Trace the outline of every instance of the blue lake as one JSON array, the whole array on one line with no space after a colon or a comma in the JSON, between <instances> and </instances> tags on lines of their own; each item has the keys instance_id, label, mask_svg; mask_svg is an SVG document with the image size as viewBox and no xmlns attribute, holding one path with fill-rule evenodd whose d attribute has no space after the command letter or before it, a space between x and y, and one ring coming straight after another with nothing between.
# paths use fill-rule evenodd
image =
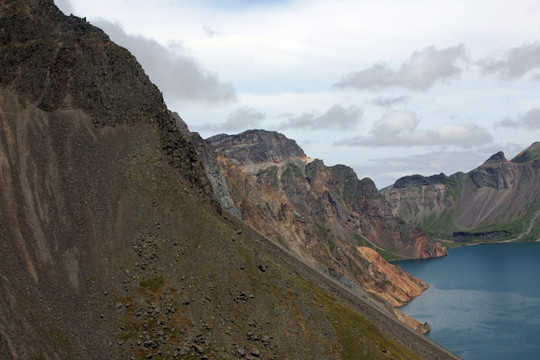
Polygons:
<instances>
[{"instance_id":1,"label":"blue lake","mask_svg":"<svg viewBox=\"0 0 540 360\"><path fill-rule=\"evenodd\" d=\"M431 331L427 336L467 360L524 359L540 359L540 243L505 243L491 245L469 246L449 250L449 255L442 258L423 260L410 260L393 262L408 272L430 284L430 288L403 308L403 311L421 321L427 321L431 326Z\"/></svg>"}]
</instances>

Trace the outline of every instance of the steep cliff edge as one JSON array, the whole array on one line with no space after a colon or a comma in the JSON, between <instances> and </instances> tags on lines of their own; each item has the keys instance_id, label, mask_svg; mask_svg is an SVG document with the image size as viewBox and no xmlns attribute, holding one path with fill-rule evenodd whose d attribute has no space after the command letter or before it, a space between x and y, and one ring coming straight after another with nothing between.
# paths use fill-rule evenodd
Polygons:
<instances>
[{"instance_id":1,"label":"steep cliff edge","mask_svg":"<svg viewBox=\"0 0 540 360\"><path fill-rule=\"evenodd\" d=\"M230 358L352 358L356 353L375 360L393 357L403 359L456 358L452 354L401 326L385 313L305 265L237 219L221 216L200 160L189 137L183 135L175 116L166 109L159 94L129 52L111 43L106 35L81 19L63 16L51 0L0 0L0 249L0 355L8 359Z\"/></svg>"},{"instance_id":2,"label":"steep cliff edge","mask_svg":"<svg viewBox=\"0 0 540 360\"><path fill-rule=\"evenodd\" d=\"M368 245L383 251L385 256L397 258L420 258L446 255L445 249L442 245L424 236L420 230L409 226L393 216L389 205L379 193L371 179L359 180L352 169L343 165L328 167L320 160L308 158L294 140L288 139L280 133L260 130L250 130L237 135L217 135L206 140L233 164L263 187L273 188L284 197L296 216L329 229L336 235L347 238L353 242L364 242Z\"/></svg>"},{"instance_id":3,"label":"steep cliff edge","mask_svg":"<svg viewBox=\"0 0 540 360\"><path fill-rule=\"evenodd\" d=\"M537 141L509 162L501 151L493 155L481 165L468 173L457 173L448 177L443 174L437 176L438 182L431 181L433 177L425 178L419 175L399 179L394 185L381 190L391 205L393 213L407 222L421 227L433 236L461 243L490 241L533 240L540 238L540 224L537 214L540 210L540 146Z\"/></svg>"},{"instance_id":4,"label":"steep cliff edge","mask_svg":"<svg viewBox=\"0 0 540 360\"><path fill-rule=\"evenodd\" d=\"M400 272L381 258L374 272L373 257L366 257L359 247L370 246L389 258L442 256L446 254L446 249L423 234L421 230L406 225L392 216L388 207L370 179L358 180L353 170L343 165L328 167L321 161L308 158L295 142L278 133L260 130L250 130L241 134L230 136L222 134L207 140L218 152L221 165L231 191L232 197L244 220L259 231L294 252L297 256L350 287L359 287L386 301L393 306L402 306L427 288L426 284L404 272ZM422 325L410 319L409 323L417 329Z\"/></svg>"}]
</instances>

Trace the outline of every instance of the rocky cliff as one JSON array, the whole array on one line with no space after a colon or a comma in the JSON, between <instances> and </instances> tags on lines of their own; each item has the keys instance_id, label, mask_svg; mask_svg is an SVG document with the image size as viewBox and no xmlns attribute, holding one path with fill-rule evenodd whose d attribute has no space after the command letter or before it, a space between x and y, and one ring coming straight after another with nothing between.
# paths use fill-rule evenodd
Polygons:
<instances>
[{"instance_id":1,"label":"rocky cliff","mask_svg":"<svg viewBox=\"0 0 540 360\"><path fill-rule=\"evenodd\" d=\"M381 258L378 267L373 262L374 257L366 257L367 252L358 250L367 246L390 258L443 256L447 249L424 235L420 229L408 226L391 215L390 207L381 196L370 179L359 180L351 168L341 165L326 167L322 161L308 158L295 142L278 133L260 130L251 130L234 136L220 135L207 139L217 152L234 201L244 220L256 229L295 253L299 257L348 286L361 288L395 306L402 306L427 288L426 284L392 266Z\"/></svg>"},{"instance_id":2,"label":"rocky cliff","mask_svg":"<svg viewBox=\"0 0 540 360\"><path fill-rule=\"evenodd\" d=\"M240 134L227 136L223 134L206 139L216 150L263 188L269 188L282 195L286 203L297 217L328 229L335 235L366 244L381 250L385 256L397 258L420 258L446 255L444 247L424 236L421 230L408 226L393 216L389 205L380 194L371 180L367 178L359 180L352 169L343 165L328 167L320 160L308 158L294 140L287 139L283 134L261 130L250 130Z\"/></svg>"},{"instance_id":3,"label":"rocky cliff","mask_svg":"<svg viewBox=\"0 0 540 360\"><path fill-rule=\"evenodd\" d=\"M79 18L63 16L51 0L0 0L0 250L0 358L31 359L269 358L352 358L362 353L364 358L382 359L391 356L403 359L455 358L452 354L403 327L383 309L320 274L231 215L222 215L201 161L177 117L168 111L158 91L128 51L112 43L103 32Z\"/></svg>"},{"instance_id":4,"label":"rocky cliff","mask_svg":"<svg viewBox=\"0 0 540 360\"><path fill-rule=\"evenodd\" d=\"M421 227L433 236L459 243L510 240L537 240L540 236L540 197L540 143L536 142L509 162L501 151L496 153L477 168L467 173L457 173L447 177L443 174L427 178L417 175L401 178L392 186L381 191L390 203L394 214L407 222Z\"/></svg>"}]
</instances>

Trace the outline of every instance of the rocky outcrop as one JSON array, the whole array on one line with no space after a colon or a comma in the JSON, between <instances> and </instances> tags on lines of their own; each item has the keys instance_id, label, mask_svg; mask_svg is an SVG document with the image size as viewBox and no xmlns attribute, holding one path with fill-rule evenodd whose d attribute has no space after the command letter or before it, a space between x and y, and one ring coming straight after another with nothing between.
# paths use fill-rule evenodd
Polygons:
<instances>
[{"instance_id":1,"label":"rocky outcrop","mask_svg":"<svg viewBox=\"0 0 540 360\"><path fill-rule=\"evenodd\" d=\"M288 139L283 135L277 132L269 131L249 130L242 133L242 136L236 137L225 134L216 135L206 140L218 151L224 155L235 164L243 166L252 164L269 163L280 163L290 158L304 158L306 157L302 149L298 146L294 140Z\"/></svg>"},{"instance_id":2,"label":"rocky outcrop","mask_svg":"<svg viewBox=\"0 0 540 360\"><path fill-rule=\"evenodd\" d=\"M348 354L365 353L370 359L386 358L389 351L397 357L455 358L452 354L409 331L369 300L358 297L309 267L231 215L220 216L200 160L182 124L166 109L158 92L128 52L111 43L104 34L81 19L63 16L51 0L0 0L0 234L0 358L13 359L228 358L346 358Z\"/></svg>"},{"instance_id":3,"label":"rocky outcrop","mask_svg":"<svg viewBox=\"0 0 540 360\"><path fill-rule=\"evenodd\" d=\"M491 156L484 164L470 172L468 175L477 188L490 187L498 190L507 189L510 187L515 187L517 179L517 172L516 174L517 167L506 159L502 151Z\"/></svg>"},{"instance_id":4,"label":"rocky outcrop","mask_svg":"<svg viewBox=\"0 0 540 360\"><path fill-rule=\"evenodd\" d=\"M416 175L398 180L395 185L381 190L391 205L393 214L413 225L419 226L433 236L462 243L520 239L521 240L537 240L540 236L540 226L535 215L540 208L540 200L538 196L540 189L540 143L535 143L511 160L507 161L502 151L493 155L480 166L466 174L456 173L437 183L417 181L413 183L408 179L429 179ZM477 234L473 236L452 236L458 232Z\"/></svg>"},{"instance_id":5,"label":"rocky outcrop","mask_svg":"<svg viewBox=\"0 0 540 360\"><path fill-rule=\"evenodd\" d=\"M396 182L393 186L396 188L400 188L420 186L424 186L441 184L442 185L446 184L448 177L443 173L427 177L420 175L416 175L406 176L399 179Z\"/></svg>"},{"instance_id":6,"label":"rocky outcrop","mask_svg":"<svg viewBox=\"0 0 540 360\"><path fill-rule=\"evenodd\" d=\"M369 262L368 270L367 272L371 278L376 278L379 273L385 274L387 283L403 294L403 298L408 302L428 288L428 285L420 280L416 279L410 282L411 276L410 275L397 266L390 264L381 257L378 252L377 252L371 248L359 246L356 249L361 256ZM388 298L384 293L388 291L379 284L378 286L372 286L374 293L384 298ZM400 306L404 305L404 301L391 300L391 305L396 306Z\"/></svg>"},{"instance_id":7,"label":"rocky outcrop","mask_svg":"<svg viewBox=\"0 0 540 360\"><path fill-rule=\"evenodd\" d=\"M300 258L349 287L365 290L395 307L403 305L419 294L427 285L378 258L379 263L374 271L373 257L366 257L364 252L356 250L360 246L370 246L390 258L413 257L432 257L446 255L446 249L423 234L421 230L407 225L392 216L389 205L385 202L370 179L359 180L352 169L343 165L328 167L320 160L308 158L294 142L277 133L260 130L253 130L234 136L221 135L208 139L219 154L219 159L233 198L244 220L259 231L296 254ZM400 318L416 329L424 331L426 327L398 312Z\"/></svg>"},{"instance_id":8,"label":"rocky outcrop","mask_svg":"<svg viewBox=\"0 0 540 360\"><path fill-rule=\"evenodd\" d=\"M230 185L233 197L246 222L263 234L289 250L297 257L343 284L348 288L362 293L366 291L382 301L395 306L402 306L420 293L427 285L403 271L396 272L397 267L393 267L381 258L381 262L385 262L387 266L376 267L376 271L371 271L372 264L357 249L360 238L353 238L354 242L319 223L314 222L300 216L281 191L277 189L259 184L256 179L247 175L223 156L219 156L225 176ZM425 332L425 326L394 308L395 316L416 330ZM391 279L400 278L399 284L394 284Z\"/></svg>"},{"instance_id":9,"label":"rocky outcrop","mask_svg":"<svg viewBox=\"0 0 540 360\"><path fill-rule=\"evenodd\" d=\"M26 1L11 1L2 1L2 53L0 57L0 83L16 94L22 107L36 103L36 108L46 112L52 112L58 110L79 109L91 116L92 123L99 127L107 126L132 125L146 119L157 123L161 132L163 148L168 156L168 160L200 191L211 197L211 188L195 150L189 139L180 134L173 114L167 110L160 92L150 81L137 61L127 50L113 43L105 33L84 20L74 16L64 16L51 1L42 0Z\"/></svg>"},{"instance_id":10,"label":"rocky outcrop","mask_svg":"<svg viewBox=\"0 0 540 360\"><path fill-rule=\"evenodd\" d=\"M198 133L191 133L189 136L192 140L201 159L207 176L212 186L213 192L217 199L222 209L227 211L241 220L242 216L237 208L231 196L228 185L219 165L214 149L208 142L201 138Z\"/></svg>"},{"instance_id":11,"label":"rocky outcrop","mask_svg":"<svg viewBox=\"0 0 540 360\"><path fill-rule=\"evenodd\" d=\"M283 196L287 205L298 217L327 228L338 236L350 239L353 242L362 241L387 251L387 255L393 254L395 258L414 258L446 255L444 247L424 236L420 230L406 225L400 220L393 217L390 206L379 193L371 179L359 180L351 168L343 165L328 167L320 160L308 158L295 142L278 133L259 130L251 130L240 134L228 136L222 134L208 139L215 149L243 172L262 186L274 189ZM237 198L243 196L238 191ZM362 240L354 240L355 235Z\"/></svg>"},{"instance_id":12,"label":"rocky outcrop","mask_svg":"<svg viewBox=\"0 0 540 360\"><path fill-rule=\"evenodd\" d=\"M508 231L500 230L495 231L479 232L472 233L468 232L454 232L452 235L452 240L456 242L461 242L466 243L474 241L475 239L490 240L495 240L499 238L503 238L512 234Z\"/></svg>"}]
</instances>

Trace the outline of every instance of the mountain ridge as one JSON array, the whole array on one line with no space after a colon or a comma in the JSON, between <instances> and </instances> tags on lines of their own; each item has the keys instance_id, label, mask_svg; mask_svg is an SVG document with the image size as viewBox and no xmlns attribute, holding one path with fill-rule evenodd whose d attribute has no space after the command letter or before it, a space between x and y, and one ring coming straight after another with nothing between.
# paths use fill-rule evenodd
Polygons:
<instances>
[{"instance_id":1,"label":"mountain ridge","mask_svg":"<svg viewBox=\"0 0 540 360\"><path fill-rule=\"evenodd\" d=\"M194 143L182 121L165 107L160 94L128 52L110 42L103 32L78 18L63 16L51 0L1 0L0 9L0 231L3 260L0 264L0 354L7 359L230 358L352 358L357 354L377 360L391 356L402 359L456 358L453 354L402 326L392 316L305 265L218 206Z\"/></svg>"},{"instance_id":2,"label":"mountain ridge","mask_svg":"<svg viewBox=\"0 0 540 360\"><path fill-rule=\"evenodd\" d=\"M467 173L459 172L449 176L441 174L443 180L436 183L430 183L425 176L415 175L398 179L395 184L380 190L392 205L393 213L407 222L421 227L433 236L452 241L454 232L463 240L463 233L472 233L468 240L476 242L489 241L536 240L540 236L539 225L536 221L536 213L540 208L540 200L536 195L540 191L539 184L540 162L537 156L539 149L539 143L535 142L511 160L506 159L503 152L497 152L476 168ZM484 240L479 234L485 234ZM416 182L410 180L414 178Z\"/></svg>"},{"instance_id":3,"label":"mountain ridge","mask_svg":"<svg viewBox=\"0 0 540 360\"><path fill-rule=\"evenodd\" d=\"M532 145L525 149L514 157L511 161L517 163L527 162L534 161L540 159L540 142L534 142Z\"/></svg>"},{"instance_id":4,"label":"mountain ridge","mask_svg":"<svg viewBox=\"0 0 540 360\"><path fill-rule=\"evenodd\" d=\"M383 201L371 179L359 180L352 169L343 165L328 167L320 160L307 157L295 142L276 132L261 130L250 130L236 135L221 135L207 139L218 153L218 159L230 189L232 198L243 219L257 230L285 247L316 268L352 288L359 287L385 300L394 307L403 305L422 293L429 286L370 254L366 246L375 249L385 256L397 257L401 256L416 257L442 256L446 254L444 248L423 235L420 229L415 229L392 217L389 206ZM407 323L420 331L427 331L427 326L406 318ZM404 314L396 310L398 317L407 318Z\"/></svg>"},{"instance_id":5,"label":"mountain ridge","mask_svg":"<svg viewBox=\"0 0 540 360\"><path fill-rule=\"evenodd\" d=\"M250 130L239 134L227 136L223 134L206 139L218 152L226 157L246 174L256 179L261 185L275 188L291 199L296 212L305 217L309 211L314 220L324 221L327 214L332 213L343 222L353 223L353 228L361 234L369 233L369 223L355 217L354 213L359 212L369 214L373 217L392 217L390 207L383 200L371 179L367 178L359 180L352 169L344 165L337 165L328 167L320 160L307 157L301 148L295 142L276 132L271 132L264 130ZM308 204L303 202L311 197L316 192L320 193L314 196L325 197L331 209L314 210L315 199ZM411 252L400 254L408 257L437 256L437 250L432 255ZM381 245L376 242L370 241L376 245ZM351 207L347 211L344 207ZM400 225L399 220L395 226Z\"/></svg>"}]
</instances>

